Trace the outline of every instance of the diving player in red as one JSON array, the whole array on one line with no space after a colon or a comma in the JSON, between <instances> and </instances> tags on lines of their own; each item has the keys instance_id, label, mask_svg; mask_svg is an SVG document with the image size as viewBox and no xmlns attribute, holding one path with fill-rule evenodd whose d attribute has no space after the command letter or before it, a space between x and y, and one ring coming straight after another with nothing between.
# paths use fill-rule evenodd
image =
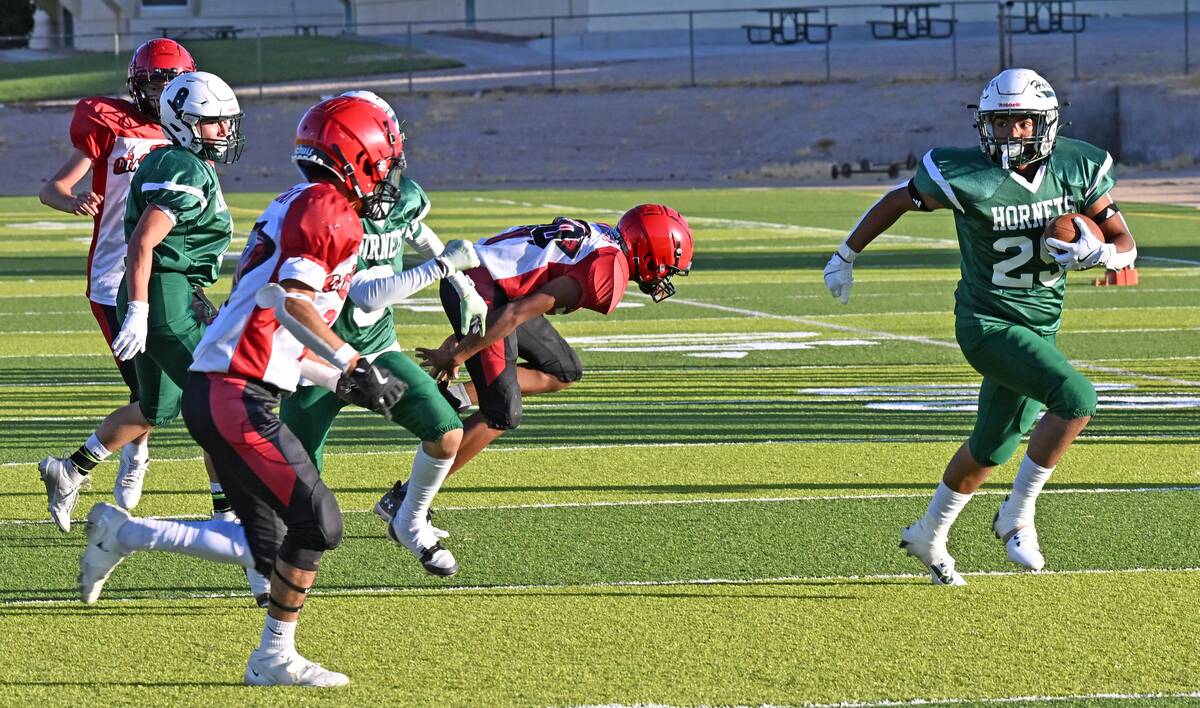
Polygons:
<instances>
[{"instance_id":1,"label":"diving player in red","mask_svg":"<svg viewBox=\"0 0 1200 708\"><path fill-rule=\"evenodd\" d=\"M472 380L457 392L479 405L479 411L465 420L463 438L450 473L457 471L499 436L521 424L523 396L559 391L582 378L582 365L577 355L544 316L569 313L584 307L606 315L615 311L631 279L657 303L675 293L670 277L689 273L693 251L691 231L683 216L668 206L648 204L629 209L614 227L560 217L550 224L516 227L475 244L482 266L466 272L489 307L485 335L465 331L459 319L460 308L454 288L441 287L442 304L456 332L440 348L415 350L439 381L451 381L464 363ZM402 495L399 482L388 495Z\"/></svg>"},{"instance_id":2,"label":"diving player in red","mask_svg":"<svg viewBox=\"0 0 1200 708\"><path fill-rule=\"evenodd\" d=\"M116 309L117 292L125 274L125 206L131 180L140 163L151 150L170 144L159 124L159 96L168 82L179 74L196 70L195 62L186 49L171 39L153 39L141 45L134 53L128 69L128 91L133 102L101 96L83 98L77 103L69 130L73 152L39 192L40 200L49 207L71 214L91 216L95 222L88 255L86 292L93 314L110 349L119 328ZM138 503L149 458L146 435L123 447L113 492L118 505L131 510ZM139 396L133 359L124 361L114 358L134 402ZM74 188L90 170L92 174L91 190L74 194Z\"/></svg>"},{"instance_id":3,"label":"diving player in red","mask_svg":"<svg viewBox=\"0 0 1200 708\"><path fill-rule=\"evenodd\" d=\"M278 196L254 225L229 298L195 350L183 401L183 415L190 433L213 459L219 478L241 523L207 524L203 527L157 519L153 526L116 507L98 503L88 515L88 546L80 564L79 588L84 603L94 603L113 568L134 550L167 550L252 568L271 576L269 607L259 646L250 656L243 680L250 685L340 686L350 680L300 656L293 641L298 617L324 552L342 543L342 513L304 447L275 413L282 396L295 390L309 357L294 331L305 329L331 349L330 363L341 372L337 392L354 403L386 414L403 393L403 383L367 362L329 328L342 310L355 268L362 235L360 218L385 219L399 195L401 153L399 129L383 110L366 101L339 96L315 105L299 122L293 159L307 180ZM267 284L279 284L288 294L278 308L257 306L256 293ZM158 538L173 537L169 547L144 542L152 528ZM282 310L292 322L284 329L276 315ZM161 532L164 522L173 528L171 535Z\"/></svg>"}]
</instances>

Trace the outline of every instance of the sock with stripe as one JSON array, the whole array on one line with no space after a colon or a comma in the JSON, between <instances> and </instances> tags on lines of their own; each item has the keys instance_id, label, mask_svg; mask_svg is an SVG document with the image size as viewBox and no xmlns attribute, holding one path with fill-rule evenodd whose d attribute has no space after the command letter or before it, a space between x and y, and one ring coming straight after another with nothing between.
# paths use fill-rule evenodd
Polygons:
<instances>
[{"instance_id":1,"label":"sock with stripe","mask_svg":"<svg viewBox=\"0 0 1200 708\"><path fill-rule=\"evenodd\" d=\"M210 482L210 492L212 501L213 515L223 514L231 512L232 508L225 495L222 485L218 482Z\"/></svg>"},{"instance_id":2,"label":"sock with stripe","mask_svg":"<svg viewBox=\"0 0 1200 708\"><path fill-rule=\"evenodd\" d=\"M81 475L85 475L106 459L113 454L100 441L94 432L79 449L70 455L70 461Z\"/></svg>"}]
</instances>

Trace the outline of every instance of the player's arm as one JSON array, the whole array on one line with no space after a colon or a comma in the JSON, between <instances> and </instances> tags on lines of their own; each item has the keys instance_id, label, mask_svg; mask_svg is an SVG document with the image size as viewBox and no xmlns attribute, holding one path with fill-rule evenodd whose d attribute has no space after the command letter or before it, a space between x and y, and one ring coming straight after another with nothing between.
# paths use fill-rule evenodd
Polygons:
<instances>
[{"instance_id":1,"label":"player's arm","mask_svg":"<svg viewBox=\"0 0 1200 708\"><path fill-rule=\"evenodd\" d=\"M103 197L89 190L82 192L77 195L73 193L74 186L88 173L92 166L91 158L75 147L70 156L39 192L40 201L51 208L70 214L93 216L98 215Z\"/></svg>"},{"instance_id":2,"label":"player's arm","mask_svg":"<svg viewBox=\"0 0 1200 708\"><path fill-rule=\"evenodd\" d=\"M917 188L913 179L905 185L891 190L864 213L847 238L832 255L824 270L824 280L833 297L847 304L853 281L852 273L853 263L859 253L907 212L915 210L928 211L943 208L942 204Z\"/></svg>"},{"instance_id":3,"label":"player's arm","mask_svg":"<svg viewBox=\"0 0 1200 708\"><path fill-rule=\"evenodd\" d=\"M1137 256L1136 244L1120 211L1109 195L1104 195L1082 212L1098 226L1100 234L1093 233L1090 225L1078 217L1073 220L1078 237L1071 243L1048 237L1046 243L1050 253L1059 265L1069 270L1083 270L1101 265L1111 270L1120 270L1134 264Z\"/></svg>"},{"instance_id":4,"label":"player's arm","mask_svg":"<svg viewBox=\"0 0 1200 708\"><path fill-rule=\"evenodd\" d=\"M485 334L468 333L455 344L452 337L439 349L416 348L416 353L441 381L454 376L458 368L471 357L505 338L522 324L534 318L554 311L575 309L582 296L582 288L576 279L562 275L550 281L534 292L522 298L511 301L491 312Z\"/></svg>"},{"instance_id":5,"label":"player's arm","mask_svg":"<svg viewBox=\"0 0 1200 708\"><path fill-rule=\"evenodd\" d=\"M126 264L127 311L121 328L113 341L112 348L118 359L125 361L144 351L148 334L148 290L153 261L153 249L163 241L175 224L174 218L169 211L151 205L143 213L130 236L127 249Z\"/></svg>"},{"instance_id":6,"label":"player's arm","mask_svg":"<svg viewBox=\"0 0 1200 708\"><path fill-rule=\"evenodd\" d=\"M299 280L285 279L280 283L286 294L284 301L284 308L289 315L327 345L336 355L336 361L329 361L342 371L350 371L359 360L359 354L335 333L321 316L314 304L315 291L308 285Z\"/></svg>"}]
</instances>

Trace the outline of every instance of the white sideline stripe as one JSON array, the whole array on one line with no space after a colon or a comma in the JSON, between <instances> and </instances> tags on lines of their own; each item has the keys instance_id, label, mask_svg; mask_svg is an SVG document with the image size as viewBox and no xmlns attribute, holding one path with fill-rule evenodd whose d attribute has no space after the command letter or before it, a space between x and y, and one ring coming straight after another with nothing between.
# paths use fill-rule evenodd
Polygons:
<instances>
[{"instance_id":1,"label":"white sideline stripe","mask_svg":"<svg viewBox=\"0 0 1200 708\"><path fill-rule=\"evenodd\" d=\"M910 573L810 576L783 576L764 578L701 578L652 581L607 581L588 583L554 583L487 585L455 585L416 587L386 586L327 590L315 588L308 594L336 597L387 595L437 594L455 592L499 592L615 588L642 588L717 585L731 585L742 586L829 581L917 580L928 582L929 572ZM1107 576L1112 575L1197 573L1200 567L1166 568L1135 567L1122 569L1094 569L1019 571L981 571L960 573L966 577L1067 576ZM242 599L248 597L247 591L220 593L187 593L169 596L172 599ZM79 604L79 599L0 600L0 606ZM102 596L105 603L159 601L165 598L117 596Z\"/></svg>"},{"instance_id":2,"label":"white sideline stripe","mask_svg":"<svg viewBox=\"0 0 1200 708\"><path fill-rule=\"evenodd\" d=\"M811 495L776 497L732 497L689 499L645 499L581 502L558 502L472 506L437 506L439 512L480 512L538 510L613 508L624 507L691 506L737 504L774 504L855 501L874 501L900 499L927 499L931 493L921 492L881 493L834 495ZM1200 485L1182 485L1167 487L1116 488L1073 488L1043 490L1042 495L1149 494L1184 492L1200 492ZM52 524L50 519L0 519L0 526L31 526ZM152 516L147 518L174 520L205 520L207 516L188 514ZM1010 493L1005 490L976 491L974 496L1006 496ZM344 509L342 514L374 514L373 509ZM72 521L83 521L81 517Z\"/></svg>"},{"instance_id":3,"label":"white sideline stripe","mask_svg":"<svg viewBox=\"0 0 1200 708\"><path fill-rule=\"evenodd\" d=\"M696 300L672 297L667 302L741 314L752 317L779 319L803 324L814 327L823 327L864 336L871 336L887 340L907 341L945 348L958 349L957 343L925 337L898 335L886 332L831 323L809 318L771 313L704 302ZM1076 360L1069 362L1077 368L1133 378L1170 383L1192 387L1200 387L1200 381L1196 381L1143 373L1112 367L1099 366ZM639 293L631 293L636 296L647 298L650 296ZM1191 309L1189 308L1168 308L1172 309Z\"/></svg>"},{"instance_id":4,"label":"white sideline stripe","mask_svg":"<svg viewBox=\"0 0 1200 708\"><path fill-rule=\"evenodd\" d=\"M1148 261L1170 263L1183 264L1195 266L1200 266L1200 261L1185 259L1171 258L1165 257L1145 256L1139 255L1138 260L1141 261Z\"/></svg>"},{"instance_id":5,"label":"white sideline stripe","mask_svg":"<svg viewBox=\"0 0 1200 708\"><path fill-rule=\"evenodd\" d=\"M1200 698L1200 692L1186 692L1182 693L1103 693L1048 696L1022 696L978 698L918 699L906 700L886 700L870 702L845 702L826 704L804 704L805 708L888 708L910 706L928 706L985 703L1048 703L1072 701L1103 700L1150 700L1192 698Z\"/></svg>"}]
</instances>

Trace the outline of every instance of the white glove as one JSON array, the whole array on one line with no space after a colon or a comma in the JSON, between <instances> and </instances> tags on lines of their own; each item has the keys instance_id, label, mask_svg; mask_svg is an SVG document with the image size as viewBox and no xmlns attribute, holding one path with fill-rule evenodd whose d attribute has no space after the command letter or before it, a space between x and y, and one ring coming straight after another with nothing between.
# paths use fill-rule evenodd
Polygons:
<instances>
[{"instance_id":1,"label":"white glove","mask_svg":"<svg viewBox=\"0 0 1200 708\"><path fill-rule=\"evenodd\" d=\"M1099 235L1093 233L1085 222L1076 216L1072 221L1079 237L1072 243L1053 238L1046 238L1045 241L1051 255L1060 266L1070 270L1084 270L1108 262L1115 248L1112 244L1106 244Z\"/></svg>"},{"instance_id":2,"label":"white glove","mask_svg":"<svg viewBox=\"0 0 1200 708\"><path fill-rule=\"evenodd\" d=\"M852 250L847 244L843 242L828 262L824 270L824 281L832 296L844 304L848 303L853 282L852 270L854 261L857 257L858 253Z\"/></svg>"},{"instance_id":3,"label":"white glove","mask_svg":"<svg viewBox=\"0 0 1200 708\"><path fill-rule=\"evenodd\" d=\"M459 274L452 275L448 280L459 296L460 302L460 321L463 327L463 334L476 334L482 337L485 332L488 309L486 302L476 291L472 281L466 276Z\"/></svg>"},{"instance_id":4,"label":"white glove","mask_svg":"<svg viewBox=\"0 0 1200 708\"><path fill-rule=\"evenodd\" d=\"M114 354L120 361L127 361L145 350L148 333L148 303L140 301L130 301L122 327L113 341L112 348Z\"/></svg>"},{"instance_id":5,"label":"white glove","mask_svg":"<svg viewBox=\"0 0 1200 708\"><path fill-rule=\"evenodd\" d=\"M466 271L480 266L480 260L473 243L457 239L447 242L443 251L435 259L445 268L447 276L451 274Z\"/></svg>"}]
</instances>

